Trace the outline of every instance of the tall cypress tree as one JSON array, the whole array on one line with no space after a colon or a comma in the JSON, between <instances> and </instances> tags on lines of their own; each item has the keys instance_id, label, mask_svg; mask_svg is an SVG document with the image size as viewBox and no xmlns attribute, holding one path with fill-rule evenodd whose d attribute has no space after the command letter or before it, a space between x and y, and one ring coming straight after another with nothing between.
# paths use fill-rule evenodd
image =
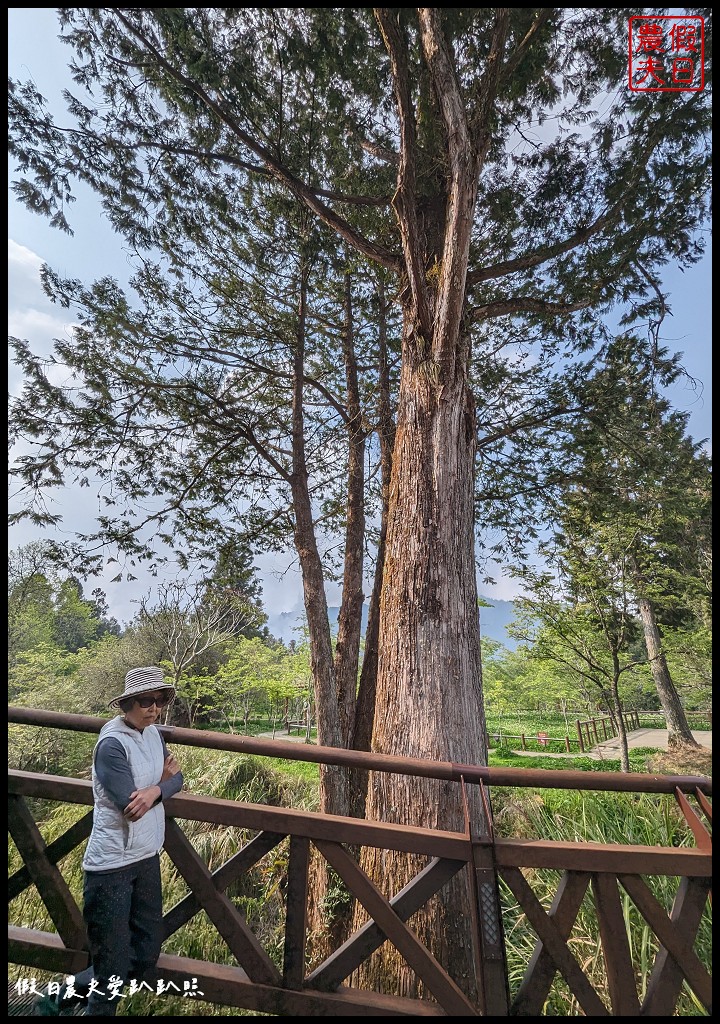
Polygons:
<instances>
[{"instance_id":1,"label":"tall cypress tree","mask_svg":"<svg viewBox=\"0 0 720 1024\"><path fill-rule=\"evenodd\" d=\"M75 79L101 100L69 99L79 129L62 133L45 115L32 85L11 90L12 148L27 177L17 188L22 199L63 227L71 178L77 174L99 191L112 223L137 247L158 246L179 258L202 237L209 241L218 218L240 230L261 183L273 182L328 231L388 273L402 320L402 360L387 525L378 645L377 714L371 745L376 751L484 763L485 751L474 547L476 412L471 380L474 344L491 332L499 342L511 322L526 321L528 333L583 347L595 316L635 297L644 301L662 264L697 259L696 231L706 216L709 104L706 92L647 96L626 90L628 9L114 9L60 9L64 32L76 51ZM368 816L455 829L465 827L458 787L387 777L372 780ZM456 879L421 919L419 929L469 991L473 989L464 882ZM413 868L401 858L368 854L364 865L377 880L389 875L401 886ZM406 965L397 963L400 991L413 991L418 983ZM389 965L381 963L371 973L384 980ZM471 798L471 815L481 818L481 803Z\"/></svg>"}]
</instances>

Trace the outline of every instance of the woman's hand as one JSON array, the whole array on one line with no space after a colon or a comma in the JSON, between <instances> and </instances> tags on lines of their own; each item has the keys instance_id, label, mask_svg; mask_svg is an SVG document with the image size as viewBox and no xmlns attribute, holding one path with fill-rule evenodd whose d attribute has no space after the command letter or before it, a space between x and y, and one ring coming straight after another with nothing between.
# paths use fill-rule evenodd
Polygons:
<instances>
[{"instance_id":1,"label":"woman's hand","mask_svg":"<svg viewBox=\"0 0 720 1024\"><path fill-rule=\"evenodd\" d=\"M180 767L174 755L171 753L165 758L163 770L160 782L165 781L180 772Z\"/></svg>"},{"instance_id":2,"label":"woman's hand","mask_svg":"<svg viewBox=\"0 0 720 1024\"><path fill-rule=\"evenodd\" d=\"M155 805L162 795L159 785L153 785L133 792L129 803L123 812L125 817L130 821L138 821Z\"/></svg>"}]
</instances>

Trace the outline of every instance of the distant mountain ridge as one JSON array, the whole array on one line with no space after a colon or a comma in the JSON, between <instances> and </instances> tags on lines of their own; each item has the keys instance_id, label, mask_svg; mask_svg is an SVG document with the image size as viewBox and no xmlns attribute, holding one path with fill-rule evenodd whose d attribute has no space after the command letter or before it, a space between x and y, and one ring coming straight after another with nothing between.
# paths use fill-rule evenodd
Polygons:
<instances>
[{"instance_id":1,"label":"distant mountain ridge","mask_svg":"<svg viewBox=\"0 0 720 1024\"><path fill-rule=\"evenodd\" d=\"M483 597L482 601L487 601L489 605L480 607L481 638L487 637L502 644L510 650L515 650L518 642L509 636L506 628L515 617L514 602ZM268 615L267 628L272 635L287 644L292 640L300 641L301 636L300 632L304 618L304 610L297 609ZM339 610L339 606L329 606L328 612L332 630L336 633ZM362 632L364 636L367 625L368 605L364 604L362 611Z\"/></svg>"}]
</instances>

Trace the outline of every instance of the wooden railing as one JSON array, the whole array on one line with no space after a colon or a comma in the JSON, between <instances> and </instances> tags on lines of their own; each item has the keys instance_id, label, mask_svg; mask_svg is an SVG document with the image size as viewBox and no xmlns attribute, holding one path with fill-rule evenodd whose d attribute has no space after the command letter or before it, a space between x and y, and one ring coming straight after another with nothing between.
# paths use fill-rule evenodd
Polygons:
<instances>
[{"instance_id":1,"label":"wooden railing","mask_svg":"<svg viewBox=\"0 0 720 1024\"><path fill-rule=\"evenodd\" d=\"M710 1014L712 979L693 948L711 888L711 838L703 820L711 821L711 781L704 777L503 769L428 761L169 728L165 734L173 743L452 780L462 787L480 786L488 817L481 823L466 821L465 832L439 831L182 794L167 802L166 852L189 887L189 894L164 915L166 939L203 910L238 963L230 966L163 954L158 965L163 978L181 988L192 983L205 1001L279 1016L304 1015L515 1016L540 1015L554 980L559 973L583 1015L672 1016L684 983ZM696 848L671 848L497 838L492 834L488 785L660 793L674 795L695 837ZM9 963L69 974L88 965L87 941L81 912L57 864L90 835L92 810L50 844L46 844L25 802L29 797L92 806L91 784L87 781L11 770L9 830L25 864L8 879L10 901L34 883L57 930L55 934L9 926ZM457 873L468 872L479 1002L472 1002L406 922ZM310 972L305 957L311 845L332 867L371 920ZM288 836L289 844L282 966L271 959L227 891L233 882ZM387 940L398 949L432 998L418 1000L355 989L343 983ZM345 848L373 847L422 855L425 865L399 893L383 894ZM499 885L510 891L538 938L519 982L511 993L507 978ZM177 823L181 820L227 825L256 832L250 843L211 872ZM607 991L599 993L574 955L570 935L585 898L593 900L607 979ZM628 941L621 907L626 896L632 902L660 944L648 984L640 995L637 986L638 967ZM105 720L11 707L8 721L97 733ZM558 873L557 893L548 910L533 892L533 877L545 868ZM651 892L652 875L680 879L672 907L665 907Z\"/></svg>"},{"instance_id":2,"label":"wooden railing","mask_svg":"<svg viewBox=\"0 0 720 1024\"><path fill-rule=\"evenodd\" d=\"M513 720L511 716L501 722L488 727L488 738L491 748L500 745L509 745L514 741L518 741L517 745L522 751L561 752L570 753L576 751L584 753L604 742L617 736L616 720L606 712L598 711L593 717L575 719L575 735L560 734L557 721L550 725L539 725L530 731L509 732ZM633 709L623 712L623 719L627 733L644 728L666 728L666 715L661 711L638 711ZM685 713L690 728L703 731L712 729L712 714L710 710ZM538 717L535 712L526 712L526 716L531 720ZM524 713L516 713L516 721ZM565 729L570 728L566 721Z\"/></svg>"},{"instance_id":3,"label":"wooden railing","mask_svg":"<svg viewBox=\"0 0 720 1024\"><path fill-rule=\"evenodd\" d=\"M601 715L583 721L577 720L576 726L580 750L584 751L599 743L617 735L617 729L615 721L611 715ZM625 729L629 732L639 728L639 719L635 711L627 711L622 714Z\"/></svg>"},{"instance_id":4,"label":"wooden railing","mask_svg":"<svg viewBox=\"0 0 720 1024\"><path fill-rule=\"evenodd\" d=\"M684 711L685 717L691 730L710 731L712 727L712 709L702 709L695 711ZM635 712L639 728L667 728L666 713L660 710L647 711L639 710Z\"/></svg>"},{"instance_id":5,"label":"wooden railing","mask_svg":"<svg viewBox=\"0 0 720 1024\"><path fill-rule=\"evenodd\" d=\"M616 722L611 715L604 713L588 719L575 721L580 750L584 751L599 743L617 735ZM666 714L661 711L648 712L631 710L623 712L623 718L626 730L629 732L643 728L666 728ZM704 729L706 723L712 724L712 711L702 711L698 712L687 712L686 717L690 728Z\"/></svg>"}]
</instances>

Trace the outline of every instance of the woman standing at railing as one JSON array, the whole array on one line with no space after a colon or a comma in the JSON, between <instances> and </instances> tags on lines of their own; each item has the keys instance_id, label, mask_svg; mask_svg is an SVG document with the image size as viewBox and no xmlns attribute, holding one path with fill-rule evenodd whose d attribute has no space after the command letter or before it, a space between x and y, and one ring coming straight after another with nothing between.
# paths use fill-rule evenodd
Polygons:
<instances>
[{"instance_id":1,"label":"woman standing at railing","mask_svg":"<svg viewBox=\"0 0 720 1024\"><path fill-rule=\"evenodd\" d=\"M88 933L92 966L74 978L68 978L57 995L40 1000L34 1015L55 1015L73 1002L89 998L85 1016L115 1016L124 985L130 980L155 986L155 970L162 942L162 894L159 856L165 837L165 815L162 802L181 790L184 780L178 764L155 725L161 710L175 697L174 686L165 682L161 668L143 667L127 672L123 693L108 704L123 712L104 725L93 753L92 777L94 804L93 825L84 858L84 917Z\"/></svg>"}]
</instances>

